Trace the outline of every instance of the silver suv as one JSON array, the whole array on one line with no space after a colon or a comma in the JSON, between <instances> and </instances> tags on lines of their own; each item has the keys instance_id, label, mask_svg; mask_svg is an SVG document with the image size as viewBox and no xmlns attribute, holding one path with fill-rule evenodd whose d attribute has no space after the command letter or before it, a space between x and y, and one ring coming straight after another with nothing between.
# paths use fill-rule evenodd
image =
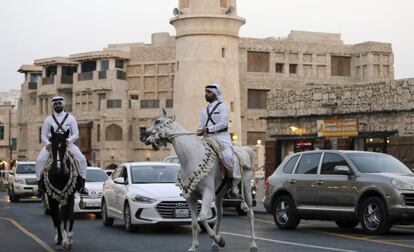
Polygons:
<instances>
[{"instance_id":1,"label":"silver suv","mask_svg":"<svg viewBox=\"0 0 414 252\"><path fill-rule=\"evenodd\" d=\"M35 196L37 189L38 189L35 168L35 162L16 161L15 165L13 166L11 174L8 176L8 180L7 189L10 201L14 202L18 202L22 197L31 197Z\"/></svg>"},{"instance_id":2,"label":"silver suv","mask_svg":"<svg viewBox=\"0 0 414 252\"><path fill-rule=\"evenodd\" d=\"M414 221L414 173L398 160L389 155L381 153L354 151L344 151L324 150L322 151L310 151L293 154L287 157L266 182L266 193L264 204L267 211L273 215L275 223L280 229L292 229L296 228L301 219L326 220L333 220L340 228L354 228L360 222L364 232L372 234L380 234L388 232L393 224L408 224Z\"/></svg>"}]
</instances>

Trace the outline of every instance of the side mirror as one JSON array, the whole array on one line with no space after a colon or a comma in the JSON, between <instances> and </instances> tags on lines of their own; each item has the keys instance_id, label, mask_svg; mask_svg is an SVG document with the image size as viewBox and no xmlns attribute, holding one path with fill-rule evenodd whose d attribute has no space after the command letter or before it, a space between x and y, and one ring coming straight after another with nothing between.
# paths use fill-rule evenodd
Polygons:
<instances>
[{"instance_id":1,"label":"side mirror","mask_svg":"<svg viewBox=\"0 0 414 252\"><path fill-rule=\"evenodd\" d=\"M334 174L343 175L350 175L351 173L350 168L348 166L344 165L339 165L334 167Z\"/></svg>"},{"instance_id":2,"label":"side mirror","mask_svg":"<svg viewBox=\"0 0 414 252\"><path fill-rule=\"evenodd\" d=\"M118 177L114 179L114 183L119 184L127 185L126 184L126 182L124 178L122 177Z\"/></svg>"}]
</instances>

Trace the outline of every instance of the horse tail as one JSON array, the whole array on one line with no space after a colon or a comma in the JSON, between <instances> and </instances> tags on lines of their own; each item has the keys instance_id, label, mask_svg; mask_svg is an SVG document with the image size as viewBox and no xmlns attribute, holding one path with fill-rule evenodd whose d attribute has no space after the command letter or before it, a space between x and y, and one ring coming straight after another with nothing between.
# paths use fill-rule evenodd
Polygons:
<instances>
[{"instance_id":1,"label":"horse tail","mask_svg":"<svg viewBox=\"0 0 414 252\"><path fill-rule=\"evenodd\" d=\"M247 154L248 154L250 163L249 166L250 166L249 169L253 169L255 162L256 158L255 160L255 154L253 150L249 147L246 146L241 148L244 149Z\"/></svg>"}]
</instances>

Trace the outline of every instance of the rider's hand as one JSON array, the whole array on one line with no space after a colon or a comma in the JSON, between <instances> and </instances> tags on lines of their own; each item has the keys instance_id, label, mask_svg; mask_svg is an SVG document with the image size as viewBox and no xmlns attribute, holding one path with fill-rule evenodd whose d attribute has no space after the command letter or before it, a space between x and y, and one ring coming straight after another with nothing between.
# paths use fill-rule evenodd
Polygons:
<instances>
[{"instance_id":1,"label":"rider's hand","mask_svg":"<svg viewBox=\"0 0 414 252\"><path fill-rule=\"evenodd\" d=\"M51 149L51 144L49 144L46 146L46 150L49 152L51 152L52 148Z\"/></svg>"},{"instance_id":2,"label":"rider's hand","mask_svg":"<svg viewBox=\"0 0 414 252\"><path fill-rule=\"evenodd\" d=\"M198 129L197 131L197 135L200 136L204 135L204 134L208 133L208 128L201 128L203 129Z\"/></svg>"}]
</instances>

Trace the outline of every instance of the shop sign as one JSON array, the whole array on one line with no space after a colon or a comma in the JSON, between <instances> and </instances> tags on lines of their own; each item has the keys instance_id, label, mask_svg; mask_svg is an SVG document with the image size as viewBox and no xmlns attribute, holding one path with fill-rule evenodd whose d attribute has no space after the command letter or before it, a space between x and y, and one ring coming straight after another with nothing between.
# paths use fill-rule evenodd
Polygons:
<instances>
[{"instance_id":1,"label":"shop sign","mask_svg":"<svg viewBox=\"0 0 414 252\"><path fill-rule=\"evenodd\" d=\"M317 125L318 137L339 137L354 136L358 136L358 124L356 119L326 119L324 120L317 120Z\"/></svg>"}]
</instances>

